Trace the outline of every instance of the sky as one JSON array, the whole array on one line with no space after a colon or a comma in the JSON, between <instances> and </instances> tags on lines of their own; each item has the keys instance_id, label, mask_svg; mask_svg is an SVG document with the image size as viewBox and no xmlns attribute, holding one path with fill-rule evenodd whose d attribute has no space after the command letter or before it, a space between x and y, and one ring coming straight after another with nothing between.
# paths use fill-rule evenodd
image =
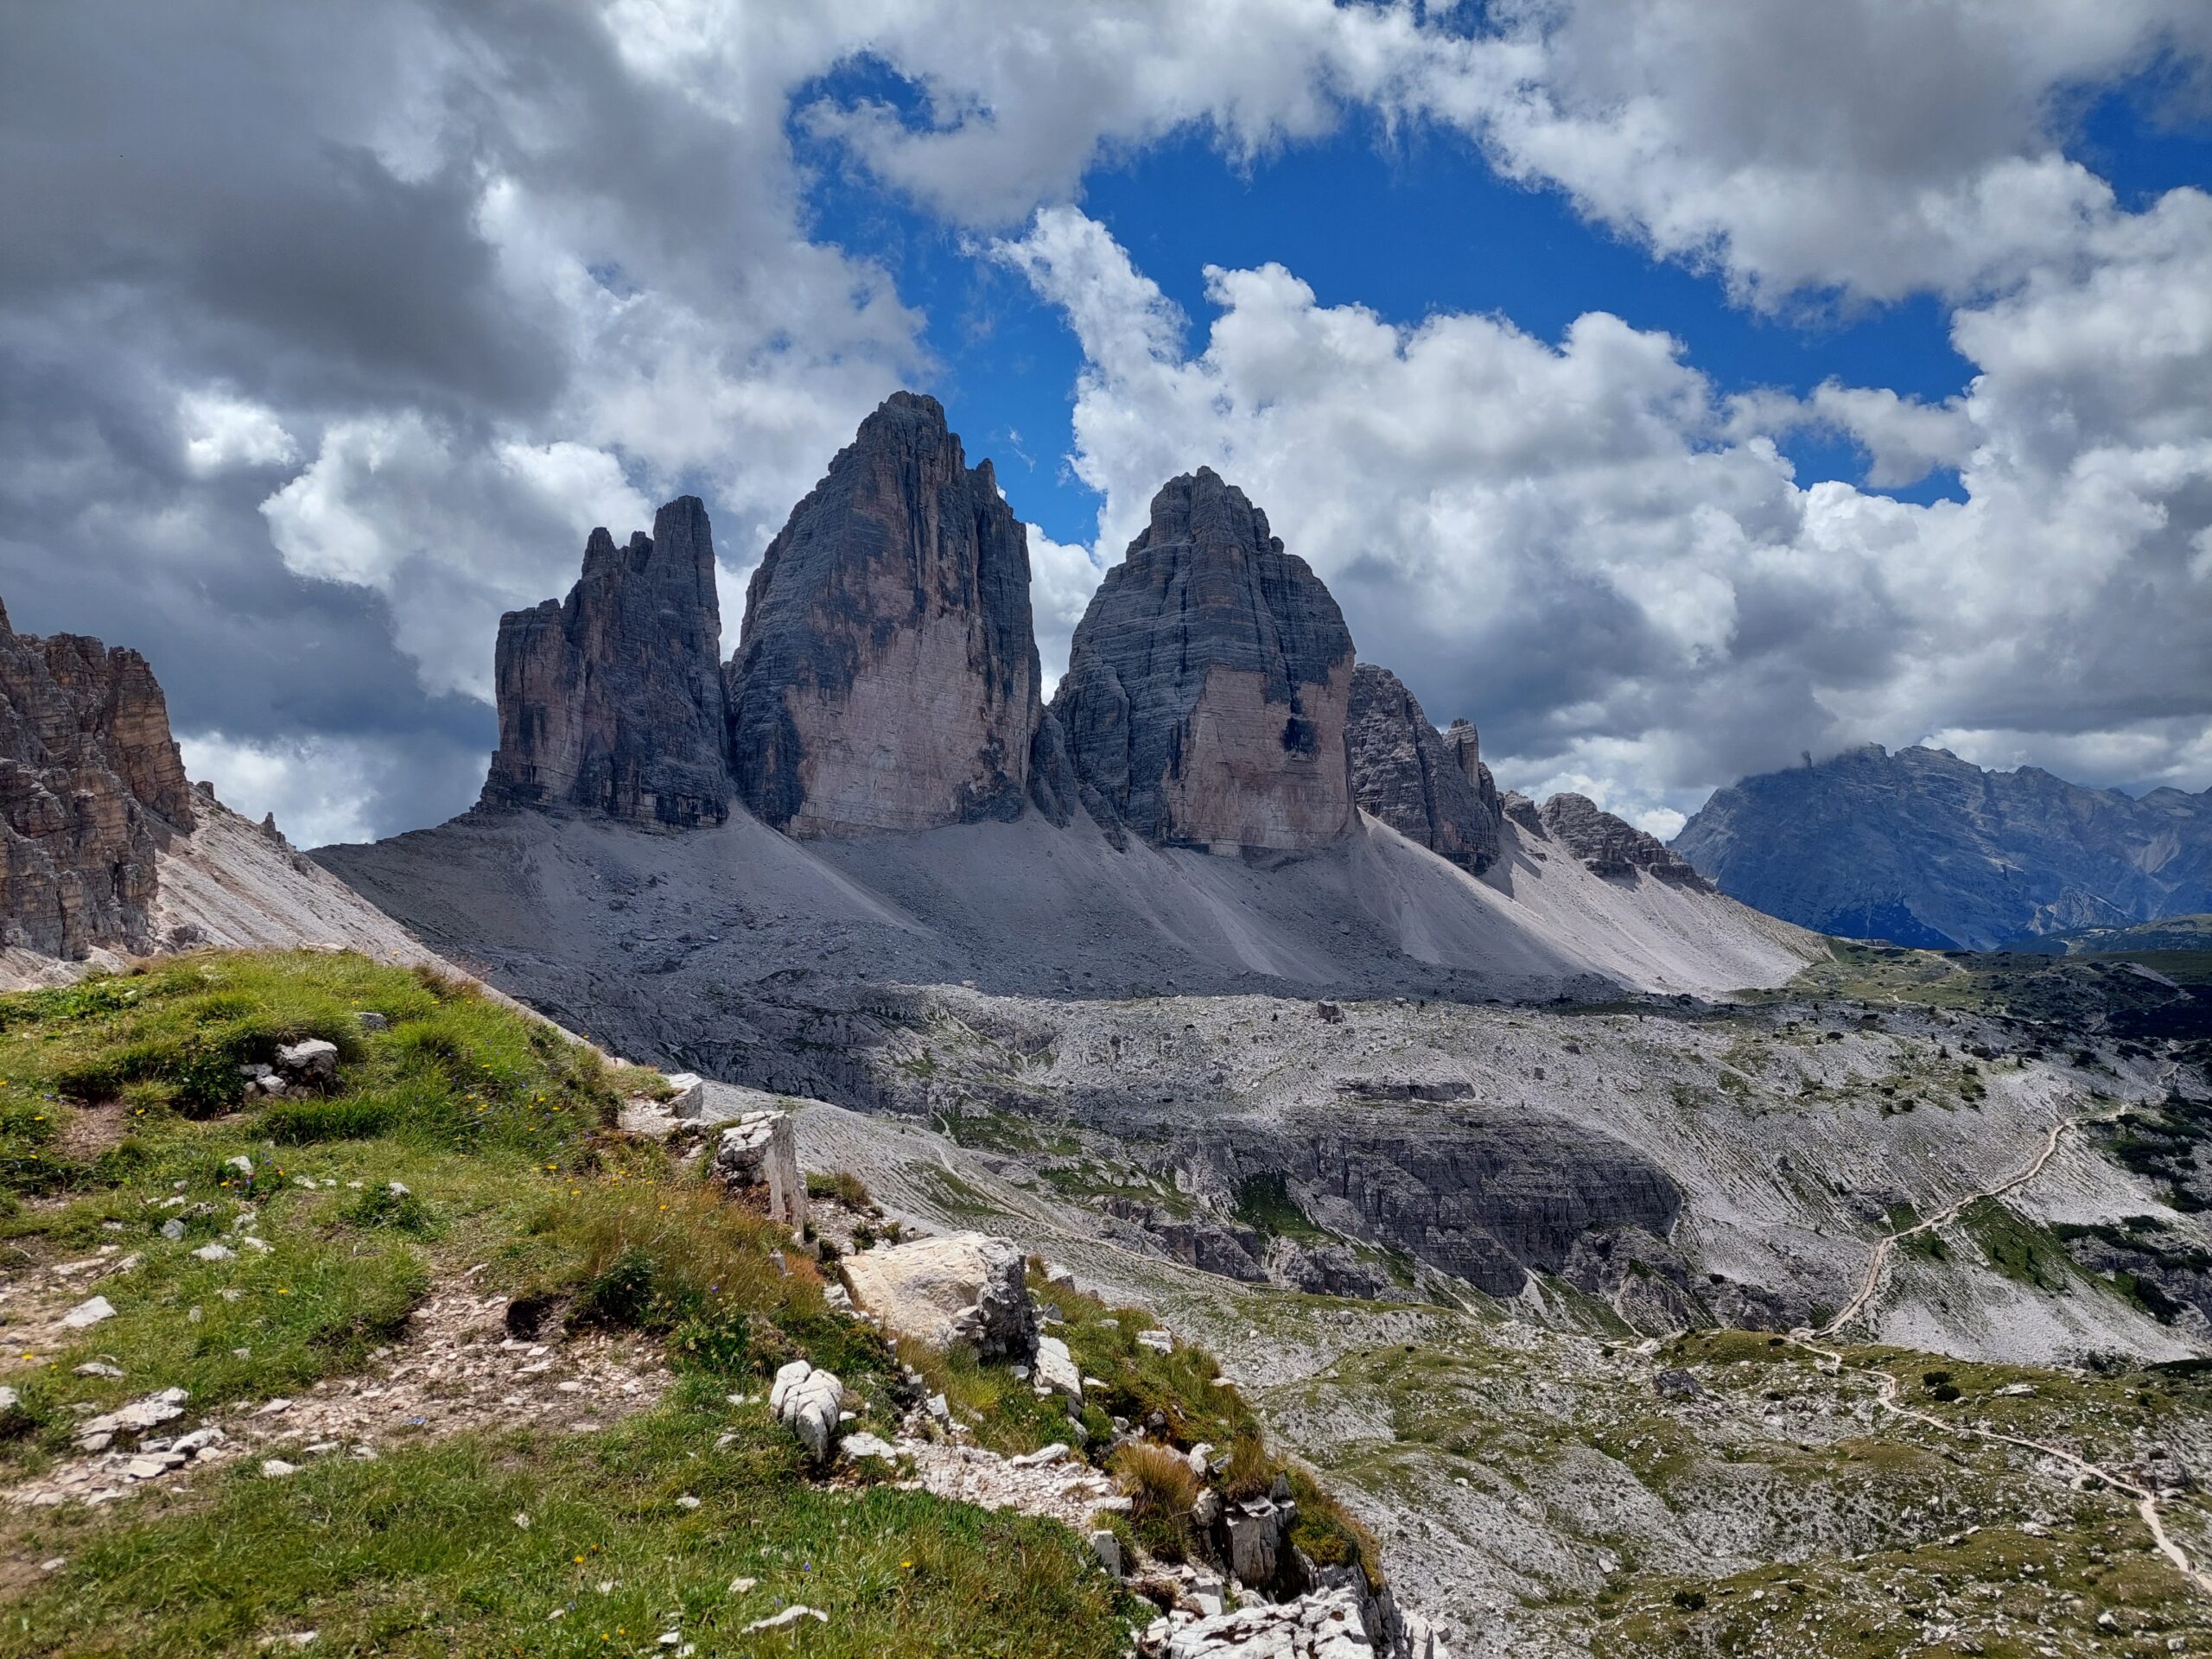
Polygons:
<instances>
[{"instance_id":1,"label":"sky","mask_svg":"<svg viewBox=\"0 0 2212 1659\"><path fill-rule=\"evenodd\" d=\"M19 629L92 633L151 658L193 775L304 845L397 833L467 808L496 737L490 680L499 614L566 592L595 524L623 537L680 492L705 498L720 555L726 652L758 554L870 408L901 385L933 392L1027 525L1040 650L1052 677L1100 574L1121 557L1160 482L1205 463L1243 487L1332 588L1363 658L1396 670L1436 721L1472 718L1500 783L1538 796L1574 788L1663 836L1732 779L1861 743L1936 742L1986 766L2039 766L2092 785L2212 787L2212 6L2187 0L1501 0L1458 5L1286 0L1103 0L1059 9L998 0L352 0L341 9L226 0L71 0L0 22L0 594Z\"/></svg>"}]
</instances>

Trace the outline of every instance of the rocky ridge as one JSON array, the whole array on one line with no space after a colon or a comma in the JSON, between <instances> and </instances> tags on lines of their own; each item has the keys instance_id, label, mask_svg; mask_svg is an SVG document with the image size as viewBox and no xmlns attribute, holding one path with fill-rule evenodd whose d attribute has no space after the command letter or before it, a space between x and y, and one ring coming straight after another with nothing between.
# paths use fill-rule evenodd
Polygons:
<instances>
[{"instance_id":1,"label":"rocky ridge","mask_svg":"<svg viewBox=\"0 0 2212 1659\"><path fill-rule=\"evenodd\" d=\"M1582 795L1565 791L1546 799L1538 813L1543 831L1585 864L1594 874L1608 877L1627 877L1642 871L1662 881L1700 891L1712 891L1711 884L1686 860L1653 836L1605 811Z\"/></svg>"},{"instance_id":2,"label":"rocky ridge","mask_svg":"<svg viewBox=\"0 0 2212 1659\"><path fill-rule=\"evenodd\" d=\"M1984 770L1944 751L1918 746L1895 753L1871 744L1819 762L1756 776L1716 792L1672 843L1726 893L1775 915L1831 933L1929 948L1991 949L2026 937L2212 912L2212 791L2194 794L2164 787L2134 799L2120 791L2082 788L2033 766L2007 772Z\"/></svg>"},{"instance_id":3,"label":"rocky ridge","mask_svg":"<svg viewBox=\"0 0 2212 1659\"><path fill-rule=\"evenodd\" d=\"M1481 764L1475 728L1463 720L1440 736L1411 693L1389 670L1363 662L1354 668L1348 706L1347 739L1354 798L1359 807L1409 839L1479 874L1499 855L1500 803L1487 768Z\"/></svg>"},{"instance_id":4,"label":"rocky ridge","mask_svg":"<svg viewBox=\"0 0 2212 1659\"><path fill-rule=\"evenodd\" d=\"M0 608L0 945L75 959L102 945L143 950L155 944L159 851L195 824L193 795L169 728L166 702L146 661L138 652L70 633L41 637L15 632Z\"/></svg>"}]
</instances>

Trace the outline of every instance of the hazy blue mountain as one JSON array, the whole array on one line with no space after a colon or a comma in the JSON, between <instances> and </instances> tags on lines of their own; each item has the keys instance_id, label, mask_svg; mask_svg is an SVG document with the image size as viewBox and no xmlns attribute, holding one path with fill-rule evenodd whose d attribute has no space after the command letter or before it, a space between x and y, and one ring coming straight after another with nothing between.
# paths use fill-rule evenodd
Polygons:
<instances>
[{"instance_id":1,"label":"hazy blue mountain","mask_svg":"<svg viewBox=\"0 0 2212 1659\"><path fill-rule=\"evenodd\" d=\"M2212 912L2212 790L2196 795L2165 787L2140 797L2076 785L2038 768L1988 772L1942 750L1913 747L1893 754L1872 744L1819 763L1759 775L1716 792L1671 844L1726 893L1776 916L1834 934L1935 948L1988 948L2018 938Z\"/></svg>"}]
</instances>

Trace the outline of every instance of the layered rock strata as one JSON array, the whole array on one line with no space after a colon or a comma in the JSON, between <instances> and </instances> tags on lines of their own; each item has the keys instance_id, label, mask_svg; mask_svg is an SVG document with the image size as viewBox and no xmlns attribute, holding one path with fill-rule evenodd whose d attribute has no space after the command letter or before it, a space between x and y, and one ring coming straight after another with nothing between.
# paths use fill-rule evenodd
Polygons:
<instances>
[{"instance_id":1,"label":"layered rock strata","mask_svg":"<svg viewBox=\"0 0 2212 1659\"><path fill-rule=\"evenodd\" d=\"M723 755L724 710L720 659L720 621L710 523L699 498L684 496L659 509L651 537L639 531L620 549L604 527L591 531L580 579L567 597L503 616L494 659L500 736L481 798L487 806L573 807L638 823L681 829L727 818L730 792Z\"/></svg>"},{"instance_id":2,"label":"layered rock strata","mask_svg":"<svg viewBox=\"0 0 2212 1659\"><path fill-rule=\"evenodd\" d=\"M1025 531L1001 496L988 461L971 469L936 399L899 391L872 414L768 548L750 583L740 648L727 669L729 760L738 789L756 816L798 837L917 830L1021 814L1041 709Z\"/></svg>"},{"instance_id":3,"label":"layered rock strata","mask_svg":"<svg viewBox=\"0 0 2212 1659\"><path fill-rule=\"evenodd\" d=\"M1355 821L1344 734L1353 667L1353 644L1335 601L1303 560L1289 554L1243 493L1204 467L1169 481L1153 499L1150 524L1098 588L1072 639L1069 670L1053 701L1085 804L1156 842L1282 849L1313 848L1338 840Z\"/></svg>"},{"instance_id":4,"label":"layered rock strata","mask_svg":"<svg viewBox=\"0 0 2212 1659\"><path fill-rule=\"evenodd\" d=\"M1562 792L1548 798L1541 808L1541 821L1551 838L1561 844L1594 874L1611 878L1625 878L1642 872L1665 882L1709 892L1712 887L1692 865L1656 837L1599 809L1585 796Z\"/></svg>"},{"instance_id":5,"label":"layered rock strata","mask_svg":"<svg viewBox=\"0 0 2212 1659\"><path fill-rule=\"evenodd\" d=\"M15 633L0 607L0 944L74 959L105 944L142 950L153 946L158 851L195 825L192 791L169 728L165 698L142 655L74 634L41 637Z\"/></svg>"},{"instance_id":6,"label":"layered rock strata","mask_svg":"<svg viewBox=\"0 0 2212 1659\"><path fill-rule=\"evenodd\" d=\"M1402 835L1478 874L1494 861L1499 850L1500 821L1497 794L1475 748L1474 728L1461 721L1448 737L1440 737L1409 690L1388 669L1360 663L1352 674L1348 709L1347 737L1353 794L1358 806Z\"/></svg>"}]
</instances>

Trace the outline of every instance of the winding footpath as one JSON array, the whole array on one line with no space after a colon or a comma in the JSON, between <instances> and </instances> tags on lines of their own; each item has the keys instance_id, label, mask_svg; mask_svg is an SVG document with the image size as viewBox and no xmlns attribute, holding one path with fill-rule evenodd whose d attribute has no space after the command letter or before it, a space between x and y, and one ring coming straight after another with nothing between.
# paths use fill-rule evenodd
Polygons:
<instances>
[{"instance_id":1,"label":"winding footpath","mask_svg":"<svg viewBox=\"0 0 2212 1659\"><path fill-rule=\"evenodd\" d=\"M1902 1402L1900 1379L1885 1369L1853 1363L1827 1341L1865 1313L1876 1297L1898 1243L1949 1224L1976 1203L1998 1197L2030 1184L2041 1175L2066 1137L2082 1128L2107 1122L2126 1109L2124 1106L2109 1112L2056 1121L2033 1160L2015 1174L1961 1198L1936 1215L1878 1239L1858 1290L1836 1315L1816 1330L1803 1326L1789 1333L1791 1344L1831 1363L1839 1373L1850 1372L1875 1381L1882 1410L1953 1437L2004 1444L2035 1452L2124 1494L2133 1501L2156 1547L2197 1591L2212 1597L2212 1574L2198 1566L2165 1529L2157 1491L2056 1445L1974 1425L1950 1422Z\"/></svg>"}]
</instances>

